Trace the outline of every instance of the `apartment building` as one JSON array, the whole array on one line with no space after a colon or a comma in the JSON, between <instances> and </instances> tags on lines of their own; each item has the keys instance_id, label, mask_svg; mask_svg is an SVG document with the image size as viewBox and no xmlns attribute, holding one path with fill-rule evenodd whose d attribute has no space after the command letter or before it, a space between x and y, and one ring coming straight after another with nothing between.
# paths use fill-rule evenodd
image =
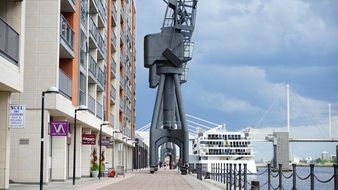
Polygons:
<instances>
[{"instance_id":1,"label":"apartment building","mask_svg":"<svg viewBox=\"0 0 338 190\"><path fill-rule=\"evenodd\" d=\"M39 182L40 168L41 121L44 127L43 182L47 183L52 180L63 181L72 177L74 143L76 143L76 178L90 176L90 169L93 150L99 147L99 131L102 126L103 139L115 140L114 146L101 146L104 160L114 167L123 165L125 170L132 169L132 152L134 144L135 116L135 32L136 7L134 0L30 0L25 2L25 45L24 54L25 62L23 88L23 93L14 95L13 99L14 103L26 106L25 128L11 130L10 147L9 179L14 182L24 182L34 183ZM50 124L59 121L69 123L69 132L67 136L50 136ZM95 145L83 144L82 137L89 134L95 136ZM88 111L77 111L77 121L74 127L75 110L81 105L87 106ZM44 117L42 122L41 110L42 104L42 92L44 92ZM47 89L54 86L58 88L59 93L48 93ZM102 125L108 121L111 125ZM77 132L74 136L74 128Z\"/></svg>"},{"instance_id":2,"label":"apartment building","mask_svg":"<svg viewBox=\"0 0 338 190\"><path fill-rule=\"evenodd\" d=\"M9 120L10 108L14 93L21 93L23 90L24 57L24 42L25 38L24 27L25 2L21 1L7 0L0 0L0 72L1 70L0 79L0 189L9 189L9 178L10 154L10 134L12 126Z\"/></svg>"}]
</instances>

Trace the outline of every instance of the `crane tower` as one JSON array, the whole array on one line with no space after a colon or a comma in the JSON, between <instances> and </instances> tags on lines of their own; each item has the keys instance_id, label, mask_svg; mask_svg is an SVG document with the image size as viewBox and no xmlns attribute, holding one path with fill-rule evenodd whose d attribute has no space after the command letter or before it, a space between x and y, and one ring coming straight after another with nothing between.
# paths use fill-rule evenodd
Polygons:
<instances>
[{"instance_id":1,"label":"crane tower","mask_svg":"<svg viewBox=\"0 0 338 190\"><path fill-rule=\"evenodd\" d=\"M160 33L146 35L144 39L144 67L149 68L149 88L157 88L157 92L150 130L150 172L153 173L157 170L158 156L158 151L159 147L166 143L170 142L176 144L180 149L181 174L186 174L187 167L183 167L188 163L188 128L185 116L181 91L181 84L186 82L187 67L187 62L192 59L192 51L193 45L191 39L195 26L196 10L198 0L163 0L167 5L164 21Z\"/></svg>"}]
</instances>

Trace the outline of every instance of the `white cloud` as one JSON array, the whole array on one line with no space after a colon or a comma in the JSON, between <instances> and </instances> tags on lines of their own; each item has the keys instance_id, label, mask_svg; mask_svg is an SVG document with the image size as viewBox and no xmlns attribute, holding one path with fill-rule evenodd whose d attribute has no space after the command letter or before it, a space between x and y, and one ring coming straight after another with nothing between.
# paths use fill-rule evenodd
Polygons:
<instances>
[{"instance_id":1,"label":"white cloud","mask_svg":"<svg viewBox=\"0 0 338 190\"><path fill-rule=\"evenodd\" d=\"M199 4L196 34L195 38L199 43L203 43L201 50L203 52L214 52L230 54L252 53L261 55L272 54L285 50L292 50L299 47L304 47L303 51L310 53L321 53L332 50L332 48L337 48L338 30L337 25L333 25L326 22L322 17L322 15L316 14L310 6L310 2L295 0L281 0L265 1L261 0L245 1L235 1L213 0L211 1L199 1Z\"/></svg>"}]
</instances>

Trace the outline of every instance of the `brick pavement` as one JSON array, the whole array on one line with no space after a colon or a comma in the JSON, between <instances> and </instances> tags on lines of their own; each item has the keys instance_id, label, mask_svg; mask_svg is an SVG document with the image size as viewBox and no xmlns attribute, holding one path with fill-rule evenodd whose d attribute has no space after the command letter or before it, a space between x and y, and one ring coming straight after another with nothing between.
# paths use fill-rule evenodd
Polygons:
<instances>
[{"instance_id":1,"label":"brick pavement","mask_svg":"<svg viewBox=\"0 0 338 190\"><path fill-rule=\"evenodd\" d=\"M197 180L196 176L192 175L181 175L175 170L161 170L161 169L154 174L150 174L148 169L146 169L127 173L125 177L120 176L117 178L109 178L105 177L100 180L97 178L83 178L76 180L76 184L74 187L72 184L72 180L68 180L65 182L51 182L47 185L43 185L45 190L116 190L182 190L217 190L222 189L214 185L206 182ZM39 189L39 184L10 184L10 190L34 190Z\"/></svg>"}]
</instances>

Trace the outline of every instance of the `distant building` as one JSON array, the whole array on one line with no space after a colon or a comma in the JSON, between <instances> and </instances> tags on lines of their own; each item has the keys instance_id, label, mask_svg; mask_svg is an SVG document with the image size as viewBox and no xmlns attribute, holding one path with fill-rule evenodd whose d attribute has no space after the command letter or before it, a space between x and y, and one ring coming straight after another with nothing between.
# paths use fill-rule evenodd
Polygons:
<instances>
[{"instance_id":1,"label":"distant building","mask_svg":"<svg viewBox=\"0 0 338 190\"><path fill-rule=\"evenodd\" d=\"M311 159L313 158L309 156L305 158L306 163L309 164L311 163L313 159Z\"/></svg>"},{"instance_id":2,"label":"distant building","mask_svg":"<svg viewBox=\"0 0 338 190\"><path fill-rule=\"evenodd\" d=\"M328 152L327 151L323 151L321 154L321 159L324 160L330 160L330 156Z\"/></svg>"}]
</instances>

